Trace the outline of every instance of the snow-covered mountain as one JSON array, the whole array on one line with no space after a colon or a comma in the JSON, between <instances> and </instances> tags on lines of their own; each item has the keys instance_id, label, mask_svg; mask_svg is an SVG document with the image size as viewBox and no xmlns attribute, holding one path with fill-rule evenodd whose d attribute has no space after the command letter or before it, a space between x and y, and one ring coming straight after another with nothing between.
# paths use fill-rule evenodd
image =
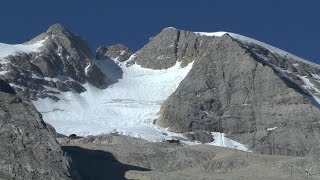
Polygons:
<instances>
[{"instance_id":1,"label":"snow-covered mountain","mask_svg":"<svg viewBox=\"0 0 320 180\"><path fill-rule=\"evenodd\" d=\"M319 125L320 70L318 65L256 40L233 33L222 32L208 33L183 31L173 28L165 28L140 50L134 53L123 45L105 46L99 48L95 59L85 42L58 24L50 27L48 31L36 37L28 43L17 45L0 44L1 79L8 81L20 95L30 99L42 115L45 121L53 125L58 133L66 135L75 134L84 136L115 132L154 141L177 138L191 144L193 140L244 150L248 149L270 154L283 154L294 155L305 154L316 142L320 137Z\"/></svg>"}]
</instances>

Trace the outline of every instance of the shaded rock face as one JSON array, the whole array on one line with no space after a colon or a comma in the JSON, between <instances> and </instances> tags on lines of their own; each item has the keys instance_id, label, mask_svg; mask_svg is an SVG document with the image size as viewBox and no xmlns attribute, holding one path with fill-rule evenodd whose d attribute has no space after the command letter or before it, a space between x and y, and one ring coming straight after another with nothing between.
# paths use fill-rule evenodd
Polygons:
<instances>
[{"instance_id":1,"label":"shaded rock face","mask_svg":"<svg viewBox=\"0 0 320 180\"><path fill-rule=\"evenodd\" d=\"M133 53L132 51L131 51L125 46L121 44L115 44L117 45L107 46L102 46L97 49L96 54L96 59L100 60L107 59L116 59L121 62L128 60L129 58Z\"/></svg>"},{"instance_id":2,"label":"shaded rock face","mask_svg":"<svg viewBox=\"0 0 320 180\"><path fill-rule=\"evenodd\" d=\"M131 60L145 68L158 69L166 69L174 66L177 62L181 62L181 68L200 57L205 53L211 42L218 38L214 37L204 37L198 36L192 32L180 30L173 28L166 28L156 36L147 44L141 49L135 53L135 57Z\"/></svg>"},{"instance_id":3,"label":"shaded rock face","mask_svg":"<svg viewBox=\"0 0 320 180\"><path fill-rule=\"evenodd\" d=\"M32 104L22 100L13 94L6 93L1 91L0 94L0 171L0 179L71 179L69 175L69 164L68 160L61 150L59 145L53 137L53 132L47 129L47 125L43 121L40 115Z\"/></svg>"},{"instance_id":4,"label":"shaded rock face","mask_svg":"<svg viewBox=\"0 0 320 180\"><path fill-rule=\"evenodd\" d=\"M160 116L156 123L163 127L169 127L171 131L182 132L189 132L201 130L227 133L228 137L247 145L249 149L262 153L288 155L305 155L318 141L320 134L319 118L320 110L312 104L312 94L307 88L303 88L299 74L286 75L285 70L280 67L286 64L296 63L296 61L279 57L262 48L253 48L252 45L239 42L233 39L227 34L215 41L204 56L195 61L193 67L187 76L180 84L176 91L164 102L161 108ZM271 58L267 61L256 54L260 52L268 53ZM300 74L310 74L309 69L302 69ZM314 71L319 71L307 66Z\"/></svg>"},{"instance_id":5,"label":"shaded rock face","mask_svg":"<svg viewBox=\"0 0 320 180\"><path fill-rule=\"evenodd\" d=\"M6 82L0 79L0 92L2 92L12 94L16 94L13 88Z\"/></svg>"},{"instance_id":6,"label":"shaded rock face","mask_svg":"<svg viewBox=\"0 0 320 180\"><path fill-rule=\"evenodd\" d=\"M85 68L85 72L87 79L88 82L97 86L103 85L105 81L105 76L99 68L99 67L92 63L89 63L87 67Z\"/></svg>"},{"instance_id":7,"label":"shaded rock face","mask_svg":"<svg viewBox=\"0 0 320 180\"><path fill-rule=\"evenodd\" d=\"M6 64L5 64L3 68L7 73L0 78L14 84L17 91L20 94L31 99L50 97L54 99L58 98L54 95L58 93L51 89L54 88L64 92L69 91L83 92L86 89L81 86L82 83L89 82L95 86L99 86L104 84L106 77L101 71L93 62L93 56L88 46L80 37L76 36L59 24L54 24L46 32L36 37L28 43L33 43L45 39L40 52L34 52L29 54L23 53L12 55L6 58L11 62ZM95 73L87 75L85 69L89 64L95 71Z\"/></svg>"}]
</instances>

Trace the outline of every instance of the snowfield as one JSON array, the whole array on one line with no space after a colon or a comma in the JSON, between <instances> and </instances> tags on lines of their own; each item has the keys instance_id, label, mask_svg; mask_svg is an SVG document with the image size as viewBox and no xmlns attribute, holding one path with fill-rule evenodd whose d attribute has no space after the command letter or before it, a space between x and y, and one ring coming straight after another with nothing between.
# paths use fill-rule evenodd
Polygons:
<instances>
[{"instance_id":1,"label":"snowfield","mask_svg":"<svg viewBox=\"0 0 320 180\"><path fill-rule=\"evenodd\" d=\"M68 135L74 133L81 136L92 135L97 135L116 131L122 134L138 137L152 141L159 141L170 138L169 136L178 136L183 137L180 134L170 133L164 129L155 126L153 122L157 117L157 113L159 112L161 103L174 91L190 70L193 64L189 64L186 68L180 68L179 62L173 67L166 70L154 70L143 68L136 64L126 68L125 62L121 63L115 60L107 60L105 61L96 61L96 63L106 74L111 85L104 89L97 88L88 84L83 85L88 90L80 94L73 92L65 92L58 96L61 100L56 102L48 98L38 100L33 102L36 107L43 115L44 120L54 126L58 133Z\"/></svg>"}]
</instances>

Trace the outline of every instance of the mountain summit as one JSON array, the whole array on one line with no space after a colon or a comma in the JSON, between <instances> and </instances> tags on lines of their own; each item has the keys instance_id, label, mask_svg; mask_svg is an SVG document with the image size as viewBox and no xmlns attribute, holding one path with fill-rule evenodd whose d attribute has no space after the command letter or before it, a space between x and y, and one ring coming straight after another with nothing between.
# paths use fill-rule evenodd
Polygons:
<instances>
[{"instance_id":1,"label":"mountain summit","mask_svg":"<svg viewBox=\"0 0 320 180\"><path fill-rule=\"evenodd\" d=\"M39 35L22 46L31 48L35 47L34 51L28 52L18 48L17 51L4 58L8 61L3 64L2 68L5 73L2 78L14 85L18 93L22 94L24 97L28 97L34 100L38 98L50 97L57 100L56 91L52 90L52 88L64 92L72 90L79 93L85 91L85 89L81 84L88 82L96 86L100 86L105 84L106 76L101 71L93 62L94 59L91 51L87 44L79 37L73 34L60 24L53 24L46 32ZM6 48L11 48L15 45L6 45Z\"/></svg>"}]
</instances>

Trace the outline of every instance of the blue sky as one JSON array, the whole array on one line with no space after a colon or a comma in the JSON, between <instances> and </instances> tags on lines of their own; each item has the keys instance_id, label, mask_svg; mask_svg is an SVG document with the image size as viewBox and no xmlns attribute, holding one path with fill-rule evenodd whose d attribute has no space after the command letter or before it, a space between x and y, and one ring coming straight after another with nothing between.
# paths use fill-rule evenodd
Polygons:
<instances>
[{"instance_id":1,"label":"blue sky","mask_svg":"<svg viewBox=\"0 0 320 180\"><path fill-rule=\"evenodd\" d=\"M165 27L172 26L181 29L196 31L228 31L237 33L257 39L293 53L301 57L320 63L320 19L320 0L192 0L164 0L158 1L148 0L46 0L3 0L0 7L0 42L13 43L19 43L31 38L47 29L51 24L59 22L75 33L83 37L89 44L94 52L98 45L123 43L133 50L137 50L147 43L150 37L155 35Z\"/></svg>"}]
</instances>

